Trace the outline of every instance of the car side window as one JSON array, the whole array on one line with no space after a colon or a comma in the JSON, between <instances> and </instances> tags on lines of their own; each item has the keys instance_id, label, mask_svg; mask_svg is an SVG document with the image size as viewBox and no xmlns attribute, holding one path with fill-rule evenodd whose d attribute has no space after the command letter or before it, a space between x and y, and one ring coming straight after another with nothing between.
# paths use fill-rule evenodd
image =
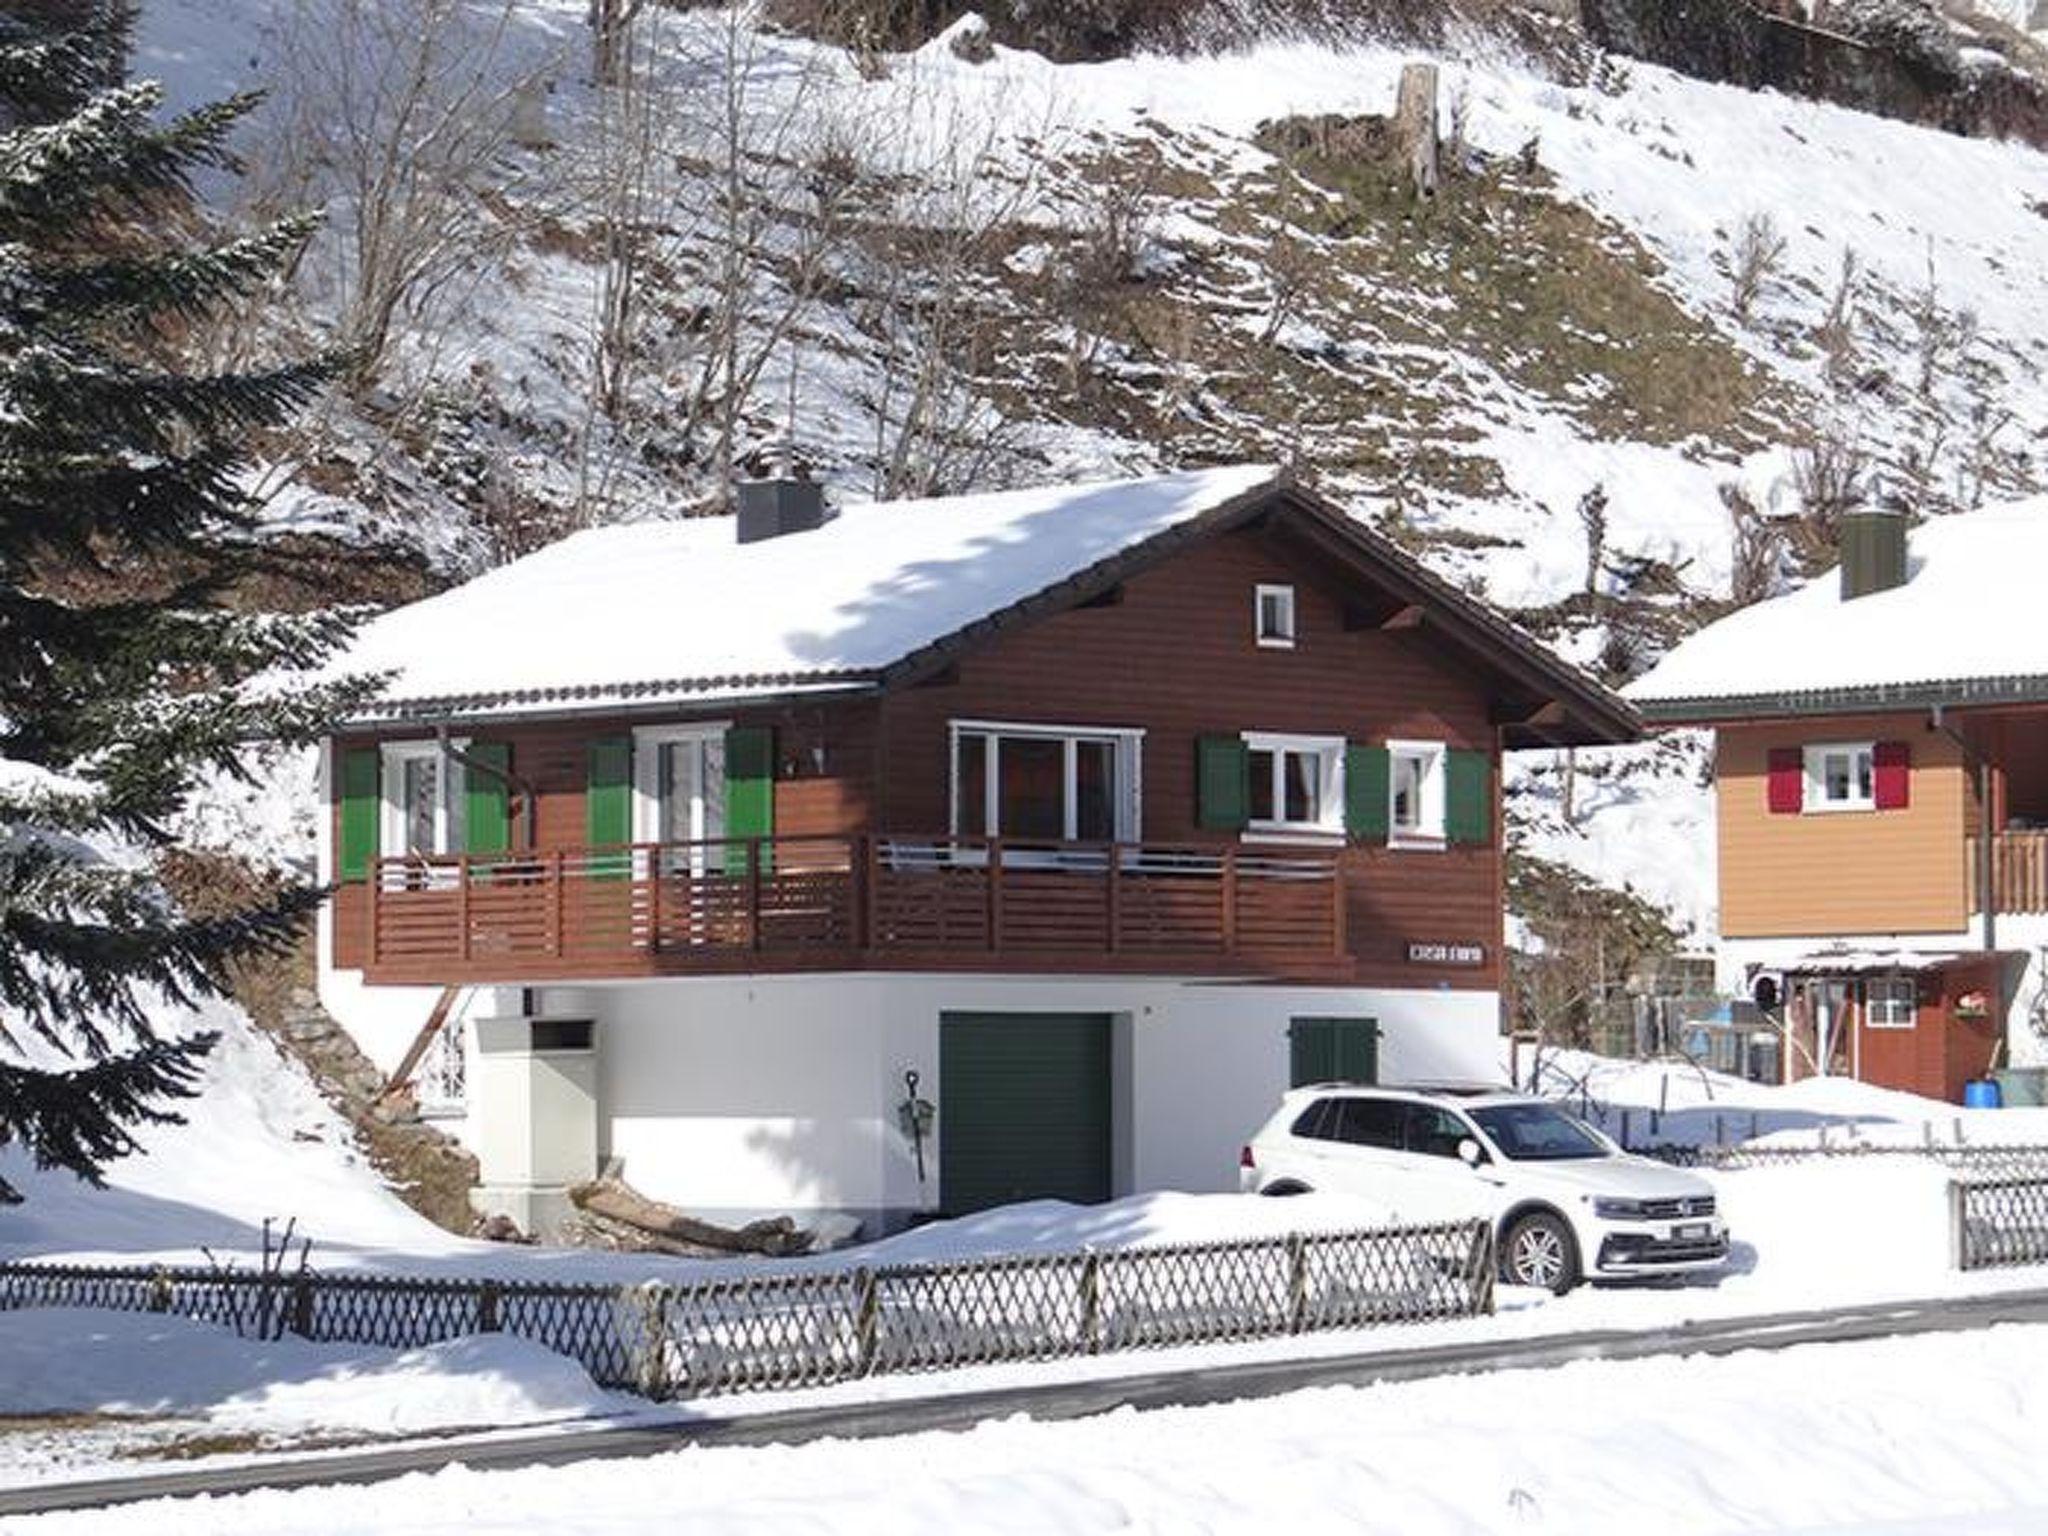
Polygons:
<instances>
[{"instance_id":1,"label":"car side window","mask_svg":"<svg viewBox=\"0 0 2048 1536\"><path fill-rule=\"evenodd\" d=\"M1326 1099L1317 1099L1291 1125L1291 1134L1298 1138L1326 1140L1335 1138L1334 1126L1333 1101Z\"/></svg>"},{"instance_id":2,"label":"car side window","mask_svg":"<svg viewBox=\"0 0 2048 1536\"><path fill-rule=\"evenodd\" d=\"M1337 1100L1339 1110L1337 1139L1346 1143L1388 1150L1401 1150L1404 1105L1394 1101L1358 1098Z\"/></svg>"},{"instance_id":3,"label":"car side window","mask_svg":"<svg viewBox=\"0 0 2048 1536\"><path fill-rule=\"evenodd\" d=\"M1459 1142L1471 1136L1471 1131L1459 1117L1447 1110L1434 1106L1414 1104L1407 1107L1406 1149L1410 1152L1437 1157L1457 1158Z\"/></svg>"}]
</instances>

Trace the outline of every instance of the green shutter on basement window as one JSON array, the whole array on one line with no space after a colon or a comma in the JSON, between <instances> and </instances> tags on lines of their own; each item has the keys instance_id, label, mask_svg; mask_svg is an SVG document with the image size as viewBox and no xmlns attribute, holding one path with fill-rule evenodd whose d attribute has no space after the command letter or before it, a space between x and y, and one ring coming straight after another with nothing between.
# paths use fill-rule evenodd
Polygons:
<instances>
[{"instance_id":1,"label":"green shutter on basement window","mask_svg":"<svg viewBox=\"0 0 2048 1536\"><path fill-rule=\"evenodd\" d=\"M1484 845L1492 840L1493 802L1490 756L1483 751L1452 749L1446 753L1446 837L1450 843Z\"/></svg>"},{"instance_id":2,"label":"green shutter on basement window","mask_svg":"<svg viewBox=\"0 0 2048 1536\"><path fill-rule=\"evenodd\" d=\"M1250 782L1249 755L1244 741L1238 736L1206 735L1197 739L1197 824L1206 830L1241 831L1249 821Z\"/></svg>"},{"instance_id":3,"label":"green shutter on basement window","mask_svg":"<svg viewBox=\"0 0 2048 1536\"><path fill-rule=\"evenodd\" d=\"M1326 1082L1377 1084L1379 1027L1372 1018L1328 1017L1296 1017L1290 1021L1290 1087Z\"/></svg>"},{"instance_id":4,"label":"green shutter on basement window","mask_svg":"<svg viewBox=\"0 0 2048 1536\"><path fill-rule=\"evenodd\" d=\"M772 728L761 726L735 726L726 732L724 747L725 771L725 835L731 839L770 838L774 831L774 749ZM747 871L748 844L742 840L727 843L726 873L743 876ZM764 872L769 868L771 849L764 844L760 853L760 867Z\"/></svg>"},{"instance_id":5,"label":"green shutter on basement window","mask_svg":"<svg viewBox=\"0 0 2048 1536\"><path fill-rule=\"evenodd\" d=\"M339 761L340 819L337 878L342 881L366 880L378 850L381 813L381 753L375 748L344 750Z\"/></svg>"},{"instance_id":6,"label":"green shutter on basement window","mask_svg":"<svg viewBox=\"0 0 2048 1536\"><path fill-rule=\"evenodd\" d=\"M474 855L506 854L511 847L510 798L507 776L510 766L510 745L502 742L472 742L464 751L464 852Z\"/></svg>"},{"instance_id":7,"label":"green shutter on basement window","mask_svg":"<svg viewBox=\"0 0 2048 1536\"><path fill-rule=\"evenodd\" d=\"M1385 747L1353 746L1347 748L1345 766L1345 822L1347 833L1356 840L1385 843L1389 833L1390 755Z\"/></svg>"},{"instance_id":8,"label":"green shutter on basement window","mask_svg":"<svg viewBox=\"0 0 2048 1536\"><path fill-rule=\"evenodd\" d=\"M632 842L632 743L629 737L594 740L588 744L585 803L587 843L591 848L609 848ZM631 853L621 852L616 855L591 861L591 875L613 879L625 877L630 871Z\"/></svg>"}]
</instances>

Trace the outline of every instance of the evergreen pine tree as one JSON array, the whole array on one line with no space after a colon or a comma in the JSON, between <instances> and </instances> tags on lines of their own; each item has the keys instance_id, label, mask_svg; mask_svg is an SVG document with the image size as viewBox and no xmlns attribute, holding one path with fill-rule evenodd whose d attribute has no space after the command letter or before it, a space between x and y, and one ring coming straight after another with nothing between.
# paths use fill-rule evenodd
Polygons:
<instances>
[{"instance_id":1,"label":"evergreen pine tree","mask_svg":"<svg viewBox=\"0 0 2048 1536\"><path fill-rule=\"evenodd\" d=\"M292 676L323 661L346 632L338 615L291 617L239 611L234 592L263 557L256 505L245 489L253 436L286 421L331 371L325 360L238 371L201 371L185 361L210 322L260 296L311 231L305 218L222 237L207 230L192 189L194 174L233 168L226 141L254 100L240 97L166 120L157 86L126 81L133 0L69 0L0 16L0 1030L11 1048L0 1062L0 1140L20 1140L40 1166L64 1167L97 1182L105 1162L132 1150L138 1122L176 1120L168 1101L192 1096L211 1037L158 1031L152 1017L225 991L234 960L289 944L321 893L292 885L254 909L196 919L177 908L153 873L173 818L203 775L237 771L250 740L308 741L356 695L352 686Z\"/></svg>"}]
</instances>

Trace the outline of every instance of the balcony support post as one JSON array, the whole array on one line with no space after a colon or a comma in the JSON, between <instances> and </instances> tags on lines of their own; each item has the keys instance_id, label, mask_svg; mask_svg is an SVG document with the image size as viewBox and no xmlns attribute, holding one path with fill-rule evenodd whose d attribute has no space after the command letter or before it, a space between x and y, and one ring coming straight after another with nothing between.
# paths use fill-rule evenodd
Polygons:
<instances>
[{"instance_id":1,"label":"balcony support post","mask_svg":"<svg viewBox=\"0 0 2048 1536\"><path fill-rule=\"evenodd\" d=\"M1936 704L1930 708L1929 728L1947 738L1959 748L1966 764L1974 769L1979 807L1979 838L1983 855L1978 862L1978 897L1981 909L1981 947L1987 953L1996 949L1996 918L1998 887L1991 762L1966 736L1947 723L1942 705ZM2001 995L2000 1010L2002 1017L2004 1000Z\"/></svg>"},{"instance_id":2,"label":"balcony support post","mask_svg":"<svg viewBox=\"0 0 2048 1536\"><path fill-rule=\"evenodd\" d=\"M1237 851L1234 846L1225 849L1222 858L1221 919L1223 951L1227 955L1235 955L1238 947L1238 904Z\"/></svg>"},{"instance_id":3,"label":"balcony support post","mask_svg":"<svg viewBox=\"0 0 2048 1536\"><path fill-rule=\"evenodd\" d=\"M563 854L559 848L550 854L547 866L550 950L552 956L559 959L563 955L565 946Z\"/></svg>"},{"instance_id":4,"label":"balcony support post","mask_svg":"<svg viewBox=\"0 0 2048 1536\"><path fill-rule=\"evenodd\" d=\"M987 841L987 856L986 861L988 946L991 953L1000 952L1003 914L1003 870L1002 845L999 837L990 837Z\"/></svg>"},{"instance_id":5,"label":"balcony support post","mask_svg":"<svg viewBox=\"0 0 2048 1536\"><path fill-rule=\"evenodd\" d=\"M1109 845L1107 865L1107 884L1105 896L1106 918L1106 944L1109 954L1116 954L1120 947L1120 896L1122 880L1122 850L1120 844L1113 841Z\"/></svg>"},{"instance_id":6,"label":"balcony support post","mask_svg":"<svg viewBox=\"0 0 2048 1536\"><path fill-rule=\"evenodd\" d=\"M881 884L880 839L872 834L862 834L859 846L859 856L864 873L860 878L864 888L860 906L861 926L858 935L859 946L864 951L871 950L876 946L879 927L876 910L880 900Z\"/></svg>"},{"instance_id":7,"label":"balcony support post","mask_svg":"<svg viewBox=\"0 0 2048 1536\"><path fill-rule=\"evenodd\" d=\"M664 854L663 845L658 842L646 850L649 883L647 948L650 955L662 952L662 894Z\"/></svg>"},{"instance_id":8,"label":"balcony support post","mask_svg":"<svg viewBox=\"0 0 2048 1536\"><path fill-rule=\"evenodd\" d=\"M471 955L470 876L470 863L468 854L457 858L456 868L457 892L458 953L461 960L467 962Z\"/></svg>"},{"instance_id":9,"label":"balcony support post","mask_svg":"<svg viewBox=\"0 0 2048 1536\"><path fill-rule=\"evenodd\" d=\"M1331 924L1334 957L1341 960L1346 956L1348 948L1348 917L1342 855L1341 853L1334 858L1328 878L1331 906Z\"/></svg>"},{"instance_id":10,"label":"balcony support post","mask_svg":"<svg viewBox=\"0 0 2048 1536\"><path fill-rule=\"evenodd\" d=\"M753 837L747 842L747 882L748 926L750 947L758 952L763 946L762 919L762 894L761 838Z\"/></svg>"}]
</instances>

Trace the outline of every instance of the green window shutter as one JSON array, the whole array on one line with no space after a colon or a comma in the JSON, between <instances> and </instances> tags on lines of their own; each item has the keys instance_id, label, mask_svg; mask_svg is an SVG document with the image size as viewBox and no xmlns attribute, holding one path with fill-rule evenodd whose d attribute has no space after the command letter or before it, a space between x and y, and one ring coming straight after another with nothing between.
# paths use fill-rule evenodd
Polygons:
<instances>
[{"instance_id":1,"label":"green window shutter","mask_svg":"<svg viewBox=\"0 0 2048 1536\"><path fill-rule=\"evenodd\" d=\"M1290 1021L1290 1087L1322 1082L1376 1083L1379 1028L1374 1018L1298 1017Z\"/></svg>"},{"instance_id":2,"label":"green window shutter","mask_svg":"<svg viewBox=\"0 0 2048 1536\"><path fill-rule=\"evenodd\" d=\"M632 837L632 741L627 737L594 740L588 744L585 804L587 844L594 849L631 843ZM624 878L630 871L630 854L623 853L590 863L593 877Z\"/></svg>"},{"instance_id":3,"label":"green window shutter","mask_svg":"<svg viewBox=\"0 0 2048 1536\"><path fill-rule=\"evenodd\" d=\"M381 795L381 753L375 748L347 750L340 754L339 773L340 823L337 874L339 881L366 880L380 845Z\"/></svg>"},{"instance_id":4,"label":"green window shutter","mask_svg":"<svg viewBox=\"0 0 2048 1536\"><path fill-rule=\"evenodd\" d=\"M770 838L774 831L774 745L772 728L760 726L736 726L726 732L724 747L725 769L725 835L732 839ZM728 842L725 857L727 874L742 875L747 871L748 845L742 841ZM762 870L768 869L770 849L764 845L760 854Z\"/></svg>"},{"instance_id":5,"label":"green window shutter","mask_svg":"<svg viewBox=\"0 0 2048 1536\"><path fill-rule=\"evenodd\" d=\"M1336 1019L1337 1060L1338 1074L1342 1080L1366 1084L1376 1084L1378 1080L1377 1058L1379 1039L1379 1027L1374 1019Z\"/></svg>"},{"instance_id":6,"label":"green window shutter","mask_svg":"<svg viewBox=\"0 0 2048 1536\"><path fill-rule=\"evenodd\" d=\"M502 742L472 742L465 750L465 787L464 852L471 854L500 854L510 851L511 841L509 786L505 777L510 767L510 745Z\"/></svg>"},{"instance_id":7,"label":"green window shutter","mask_svg":"<svg viewBox=\"0 0 2048 1536\"><path fill-rule=\"evenodd\" d=\"M1250 789L1249 754L1241 737L1205 734L1197 739L1197 824L1207 830L1240 831L1248 824Z\"/></svg>"},{"instance_id":8,"label":"green window shutter","mask_svg":"<svg viewBox=\"0 0 2048 1536\"><path fill-rule=\"evenodd\" d=\"M1291 1021L1289 1030L1290 1052L1290 1087L1337 1080L1334 1020L1313 1018L1296 1018Z\"/></svg>"},{"instance_id":9,"label":"green window shutter","mask_svg":"<svg viewBox=\"0 0 2048 1536\"><path fill-rule=\"evenodd\" d=\"M1355 746L1347 747L1345 765L1345 822L1348 835L1362 841L1385 843L1389 833L1390 757L1387 748Z\"/></svg>"},{"instance_id":10,"label":"green window shutter","mask_svg":"<svg viewBox=\"0 0 2048 1536\"><path fill-rule=\"evenodd\" d=\"M1446 752L1446 837L1450 843L1483 845L1492 841L1493 803L1490 754L1480 751L1453 749Z\"/></svg>"}]
</instances>

